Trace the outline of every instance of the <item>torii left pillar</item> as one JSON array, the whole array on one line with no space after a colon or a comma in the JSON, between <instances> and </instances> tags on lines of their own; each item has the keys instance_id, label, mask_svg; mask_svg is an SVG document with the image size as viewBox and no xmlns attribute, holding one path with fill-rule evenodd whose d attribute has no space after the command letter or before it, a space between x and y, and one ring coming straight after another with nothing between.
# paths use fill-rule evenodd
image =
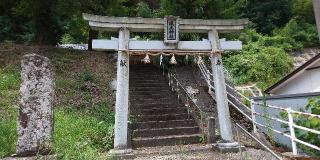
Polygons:
<instances>
[{"instance_id":1,"label":"torii left pillar","mask_svg":"<svg viewBox=\"0 0 320 160\"><path fill-rule=\"evenodd\" d=\"M133 151L128 147L128 118L129 96L129 54L122 50L127 50L129 45L129 40L130 34L128 28L121 28L119 31L119 36L118 41L119 46L117 65L117 80L116 101L115 112L114 145L114 149L110 153L121 155L128 154Z\"/></svg>"}]
</instances>

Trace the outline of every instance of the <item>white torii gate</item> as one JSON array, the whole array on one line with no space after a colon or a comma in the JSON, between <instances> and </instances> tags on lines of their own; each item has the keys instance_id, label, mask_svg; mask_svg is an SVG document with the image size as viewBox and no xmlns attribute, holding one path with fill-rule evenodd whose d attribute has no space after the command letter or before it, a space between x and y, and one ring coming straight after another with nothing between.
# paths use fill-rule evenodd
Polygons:
<instances>
[{"instance_id":1,"label":"white torii gate","mask_svg":"<svg viewBox=\"0 0 320 160\"><path fill-rule=\"evenodd\" d=\"M113 50L118 51L117 76L116 109L115 107L115 126L114 149L119 153L125 153L130 151L127 146L127 140L129 96L129 52L161 52L195 54L204 53L210 56L212 71L214 76L214 80L220 132L222 139L233 143L233 139L229 109L227 99L226 89L221 54L223 50L242 50L242 43L239 41L227 41L224 39L219 39L218 32L230 32L242 30L248 22L248 19L218 20L184 19L178 17L168 16L163 19L159 18L139 18L117 17L98 16L98 15L83 14L83 18L89 22L89 26L94 30L119 32L119 38L111 38L111 40L93 40L92 44L92 48L96 50ZM144 41L130 39L130 32L164 32L164 41L154 41L156 40ZM208 33L208 38L201 41L179 41L179 32L200 33Z\"/></svg>"}]
</instances>

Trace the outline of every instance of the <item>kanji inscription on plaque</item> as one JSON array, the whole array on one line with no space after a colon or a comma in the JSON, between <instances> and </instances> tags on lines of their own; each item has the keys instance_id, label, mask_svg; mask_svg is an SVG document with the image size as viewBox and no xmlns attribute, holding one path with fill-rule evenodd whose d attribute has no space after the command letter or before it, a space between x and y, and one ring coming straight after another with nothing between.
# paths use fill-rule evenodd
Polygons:
<instances>
[{"instance_id":1,"label":"kanji inscription on plaque","mask_svg":"<svg viewBox=\"0 0 320 160\"><path fill-rule=\"evenodd\" d=\"M172 16L168 16L164 18L164 36L164 42L167 43L178 43L179 39L179 21L178 17Z\"/></svg>"}]
</instances>

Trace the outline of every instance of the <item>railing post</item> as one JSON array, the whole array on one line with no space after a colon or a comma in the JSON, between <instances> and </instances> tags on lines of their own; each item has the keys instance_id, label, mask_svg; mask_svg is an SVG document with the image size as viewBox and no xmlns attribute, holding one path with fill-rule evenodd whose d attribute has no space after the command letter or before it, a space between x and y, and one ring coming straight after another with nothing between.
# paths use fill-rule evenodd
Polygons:
<instances>
[{"instance_id":1,"label":"railing post","mask_svg":"<svg viewBox=\"0 0 320 160\"><path fill-rule=\"evenodd\" d=\"M252 120L253 128L254 133L257 133L257 127L255 123L256 122L255 109L255 104L253 100L252 99L250 103L251 109L251 114L252 118L251 116Z\"/></svg>"},{"instance_id":2,"label":"railing post","mask_svg":"<svg viewBox=\"0 0 320 160\"><path fill-rule=\"evenodd\" d=\"M289 122L289 126L291 138L292 148L293 155L297 155L297 148L295 140L296 140L295 134L294 123L292 114L291 109L292 108L287 108L288 118Z\"/></svg>"},{"instance_id":3,"label":"railing post","mask_svg":"<svg viewBox=\"0 0 320 160\"><path fill-rule=\"evenodd\" d=\"M171 86L171 79L169 71L168 73L168 82L169 80L168 85Z\"/></svg>"},{"instance_id":4,"label":"railing post","mask_svg":"<svg viewBox=\"0 0 320 160\"><path fill-rule=\"evenodd\" d=\"M174 91L174 81L172 73L171 76L171 90Z\"/></svg>"},{"instance_id":5,"label":"railing post","mask_svg":"<svg viewBox=\"0 0 320 160\"><path fill-rule=\"evenodd\" d=\"M162 63L162 66L163 76L165 76L164 69L164 65Z\"/></svg>"},{"instance_id":6,"label":"railing post","mask_svg":"<svg viewBox=\"0 0 320 160\"><path fill-rule=\"evenodd\" d=\"M177 80L176 84L176 88L177 96L178 104L180 104L180 103L179 100L180 102L180 97L179 90L180 92L179 88L179 84Z\"/></svg>"}]
</instances>

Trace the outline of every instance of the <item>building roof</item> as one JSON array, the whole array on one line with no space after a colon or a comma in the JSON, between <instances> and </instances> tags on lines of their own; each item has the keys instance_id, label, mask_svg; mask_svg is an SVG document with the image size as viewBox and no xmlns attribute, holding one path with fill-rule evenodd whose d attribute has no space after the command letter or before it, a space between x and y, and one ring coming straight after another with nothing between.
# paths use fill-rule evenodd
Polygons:
<instances>
[{"instance_id":1,"label":"building roof","mask_svg":"<svg viewBox=\"0 0 320 160\"><path fill-rule=\"evenodd\" d=\"M284 84L295 77L298 74L304 71L305 70L315 62L320 59L320 54L318 53L317 55L312 58L296 69L287 75L283 78L267 89L266 88L265 93L269 93L269 94L273 91L278 88L282 85Z\"/></svg>"}]
</instances>

